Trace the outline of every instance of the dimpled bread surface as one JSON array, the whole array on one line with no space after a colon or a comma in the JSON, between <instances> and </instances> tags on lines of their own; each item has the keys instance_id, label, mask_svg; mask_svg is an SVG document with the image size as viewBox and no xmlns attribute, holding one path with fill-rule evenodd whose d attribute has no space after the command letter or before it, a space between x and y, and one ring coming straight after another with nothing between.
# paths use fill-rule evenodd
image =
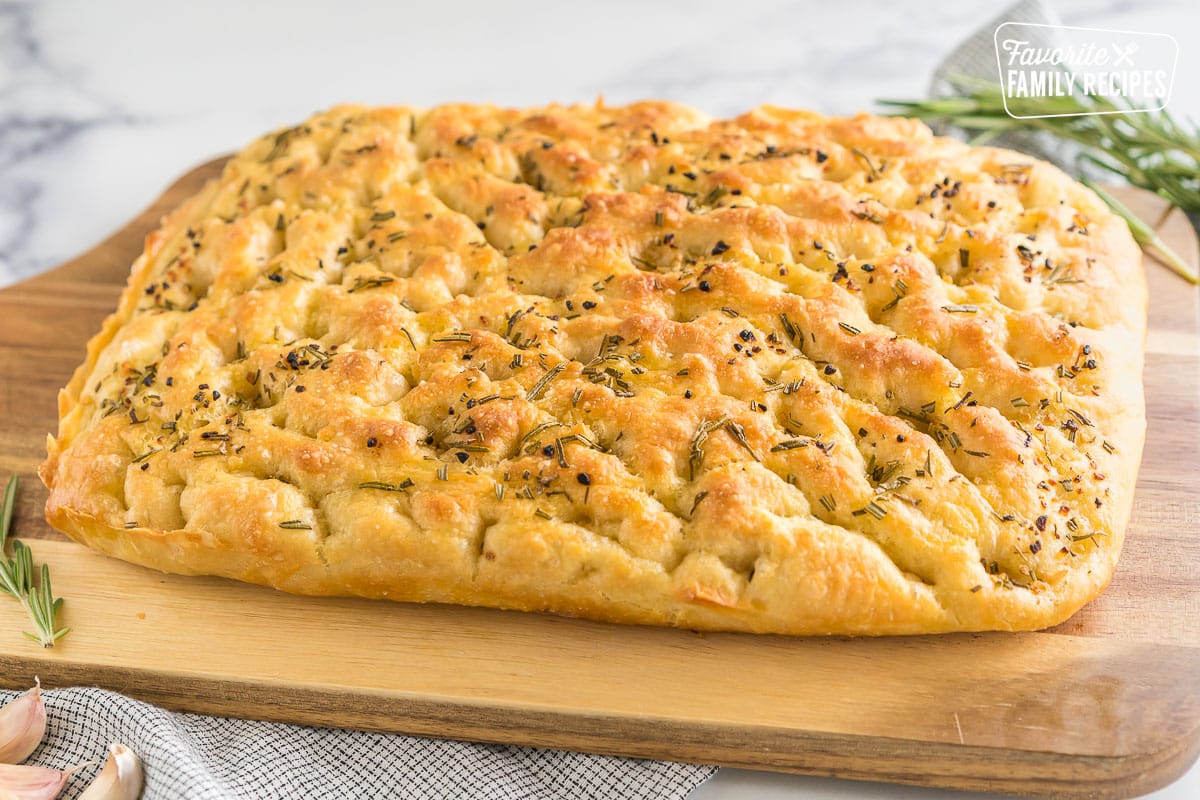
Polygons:
<instances>
[{"instance_id":1,"label":"dimpled bread surface","mask_svg":"<svg viewBox=\"0 0 1200 800\"><path fill-rule=\"evenodd\" d=\"M373 108L344 105L254 142L150 235L120 300L60 398L60 426L40 475L50 489L46 518L68 536L115 557L174 573L221 575L299 593L477 605L708 630L869 635L1047 627L1067 618L1109 584L1121 548L1146 426L1141 380L1147 299L1140 254L1125 225L1095 195L1055 168L1018 153L935 137L918 121L870 117L836 118L766 106L723 121L670 102L509 109L480 105Z\"/></svg>"}]
</instances>

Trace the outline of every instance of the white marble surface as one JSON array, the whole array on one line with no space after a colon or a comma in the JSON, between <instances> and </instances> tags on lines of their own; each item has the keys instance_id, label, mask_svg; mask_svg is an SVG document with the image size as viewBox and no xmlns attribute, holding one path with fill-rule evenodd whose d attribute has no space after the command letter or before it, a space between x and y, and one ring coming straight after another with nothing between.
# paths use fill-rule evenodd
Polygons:
<instances>
[{"instance_id":1,"label":"white marble surface","mask_svg":"<svg viewBox=\"0 0 1200 800\"><path fill-rule=\"evenodd\" d=\"M203 160L239 147L260 132L289 124L338 101L433 103L450 100L529 104L552 100L673 98L719 114L734 113L763 102L810 107L832 113L871 109L876 98L922 96L934 66L960 40L1004 9L1005 3L969 2L904 3L896 0L799 3L711 0L671 4L532 2L515 5L481 2L372 3L352 0L322 3L298 1L77 2L0 2L0 285L42 271L87 248L141 209L175 176ZM1171 111L1200 119L1200 7L1192 0L1050 0L1067 24L1173 33L1181 40L1180 59ZM812 798L948 798L954 793L727 770L694 793L694 800ZM1200 770L1153 797L1170 800L1200 797Z\"/></svg>"}]
</instances>

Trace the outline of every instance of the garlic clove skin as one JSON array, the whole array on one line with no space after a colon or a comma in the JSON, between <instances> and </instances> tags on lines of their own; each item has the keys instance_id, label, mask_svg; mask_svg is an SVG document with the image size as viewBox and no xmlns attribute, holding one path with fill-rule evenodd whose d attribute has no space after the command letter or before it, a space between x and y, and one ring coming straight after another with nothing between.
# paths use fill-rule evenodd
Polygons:
<instances>
[{"instance_id":1,"label":"garlic clove skin","mask_svg":"<svg viewBox=\"0 0 1200 800\"><path fill-rule=\"evenodd\" d=\"M36 750L44 736L47 722L45 705L41 695L40 682L31 689L0 708L0 764L17 764L23 761Z\"/></svg>"},{"instance_id":2,"label":"garlic clove skin","mask_svg":"<svg viewBox=\"0 0 1200 800\"><path fill-rule=\"evenodd\" d=\"M140 761L135 753L129 748L119 743L112 743L109 748L109 755L101 772L76 800L135 800L140 796L143 785L143 773ZM0 790L0 800L4 796Z\"/></svg>"},{"instance_id":3,"label":"garlic clove skin","mask_svg":"<svg viewBox=\"0 0 1200 800\"><path fill-rule=\"evenodd\" d=\"M52 800L58 796L71 772L40 767L0 764L0 800Z\"/></svg>"}]
</instances>

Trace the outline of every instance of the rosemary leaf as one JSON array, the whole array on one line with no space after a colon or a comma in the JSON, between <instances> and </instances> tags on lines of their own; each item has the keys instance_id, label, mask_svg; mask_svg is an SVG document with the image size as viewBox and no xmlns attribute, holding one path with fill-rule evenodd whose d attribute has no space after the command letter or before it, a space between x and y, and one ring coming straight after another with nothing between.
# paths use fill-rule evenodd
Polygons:
<instances>
[{"instance_id":1,"label":"rosemary leaf","mask_svg":"<svg viewBox=\"0 0 1200 800\"><path fill-rule=\"evenodd\" d=\"M37 635L25 632L25 636L40 643L44 647L52 647L55 642L71 630L66 627L57 627L56 619L64 600L54 598L48 565L42 563L40 573L34 570L31 550L19 540L12 540L12 557L6 555L18 481L17 476L13 475L8 480L4 494L3 505L0 509L0 590L12 596L21 604L37 630Z\"/></svg>"},{"instance_id":2,"label":"rosemary leaf","mask_svg":"<svg viewBox=\"0 0 1200 800\"><path fill-rule=\"evenodd\" d=\"M14 509L17 484L17 477L13 474L7 483L3 499L2 511L0 511L0 558L6 552L7 540L10 528L12 514Z\"/></svg>"}]
</instances>

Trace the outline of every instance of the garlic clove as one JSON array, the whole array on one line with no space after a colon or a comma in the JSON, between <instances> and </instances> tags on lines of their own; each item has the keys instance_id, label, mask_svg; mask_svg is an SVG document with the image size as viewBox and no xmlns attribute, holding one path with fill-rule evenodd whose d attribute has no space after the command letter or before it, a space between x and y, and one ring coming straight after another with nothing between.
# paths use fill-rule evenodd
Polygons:
<instances>
[{"instance_id":1,"label":"garlic clove","mask_svg":"<svg viewBox=\"0 0 1200 800\"><path fill-rule=\"evenodd\" d=\"M23 761L36 750L45 734L46 726L46 711L38 683L34 687L17 698L0 708L0 764L16 764Z\"/></svg>"},{"instance_id":2,"label":"garlic clove","mask_svg":"<svg viewBox=\"0 0 1200 800\"><path fill-rule=\"evenodd\" d=\"M67 772L41 767L0 764L0 800L52 800L58 796L73 769Z\"/></svg>"},{"instance_id":3,"label":"garlic clove","mask_svg":"<svg viewBox=\"0 0 1200 800\"><path fill-rule=\"evenodd\" d=\"M101 772L76 800L136 800L141 793L143 784L143 773L140 761L135 753L129 748L119 743L112 743L109 748L109 755Z\"/></svg>"}]
</instances>

